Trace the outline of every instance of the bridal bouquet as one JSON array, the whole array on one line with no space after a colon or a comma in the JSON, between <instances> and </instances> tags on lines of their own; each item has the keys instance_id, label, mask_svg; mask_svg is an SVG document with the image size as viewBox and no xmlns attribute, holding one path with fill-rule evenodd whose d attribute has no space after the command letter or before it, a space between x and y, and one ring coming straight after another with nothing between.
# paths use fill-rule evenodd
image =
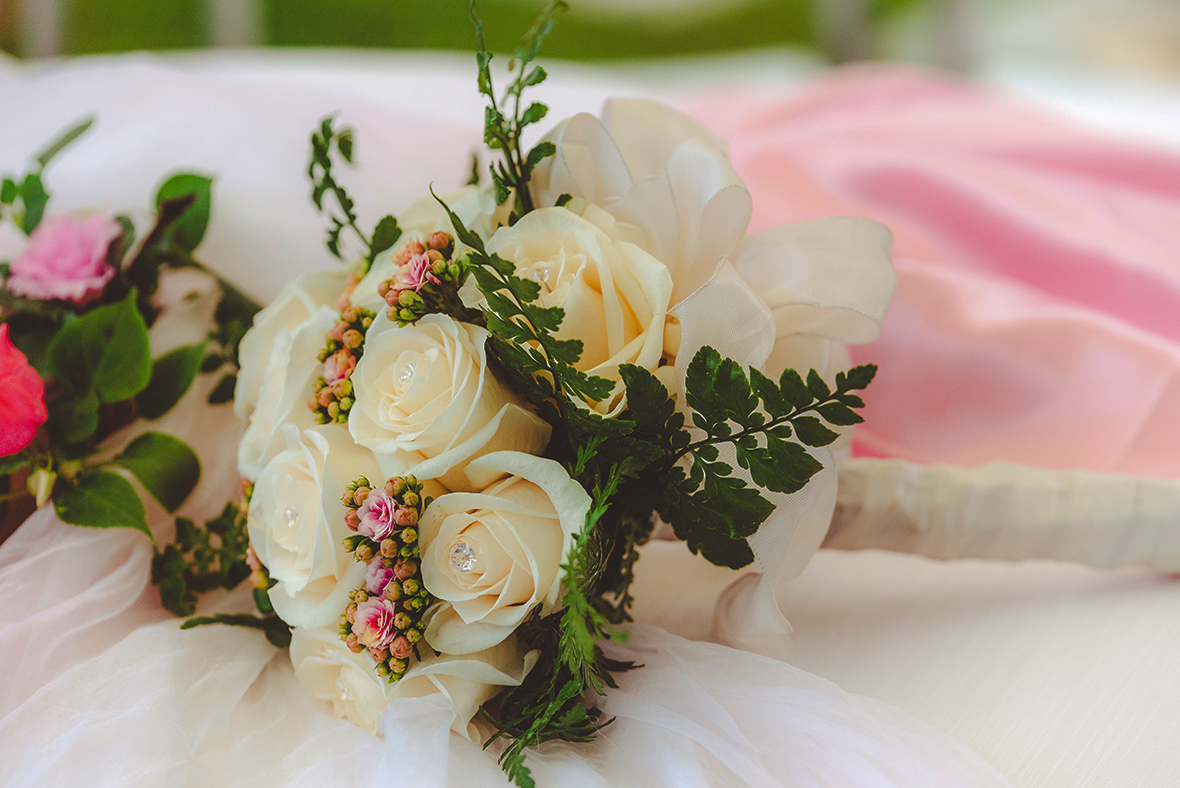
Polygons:
<instances>
[{"instance_id":1,"label":"bridal bouquet","mask_svg":"<svg viewBox=\"0 0 1180 788\"><path fill-rule=\"evenodd\" d=\"M523 749L549 740L586 741L605 723L593 700L614 685L613 674L641 667L608 659L598 643L625 636L640 545L652 538L678 538L711 563L738 569L756 560L749 538L761 528L791 529L794 497L834 462L829 447L842 445L875 367L849 369L842 342L867 340L877 315L836 295L860 277L878 293L891 287L888 231L867 219L829 219L746 235L751 203L720 139L672 109L644 101L611 101L600 119L582 114L561 122L530 149L522 143L524 129L546 117L546 107L522 96L547 76L533 61L559 3L548 9L514 55L507 90L497 97L483 40L478 53L479 89L488 99L484 140L497 155L489 184L424 198L365 232L335 167L353 159L354 135L328 118L312 136L313 201L330 216L329 249L347 264L297 277L261 312L243 342L235 406L247 425L237 455L245 482L252 576L268 635L288 628L295 675L309 691L370 732L391 700L442 692L456 708L455 731L480 737L477 714L491 726L489 740L507 739L500 762L518 785L531 785Z\"/></svg>"},{"instance_id":2,"label":"bridal bouquet","mask_svg":"<svg viewBox=\"0 0 1180 788\"><path fill-rule=\"evenodd\" d=\"M256 306L222 281L216 327L203 343L180 346L153 359L148 332L166 306L158 297L161 281L179 270L202 268L193 256L204 235L210 212L210 178L188 173L171 176L158 188L154 213L115 215L100 209L65 214L49 210L50 195L43 177L46 166L93 123L87 119L44 148L24 175L5 175L0 188L0 236L15 255L0 266L0 480L7 474L10 488L0 499L0 523L8 516L17 522L33 508L51 500L58 518L68 523L93 527L132 527L150 535L143 502L131 479L168 511L176 511L196 485L201 469L196 455L184 442L161 431L143 431L114 456L103 447L107 437L138 419L156 420L172 409L200 373L224 372L209 397L211 403L228 402L233 392L236 345Z\"/></svg>"}]
</instances>

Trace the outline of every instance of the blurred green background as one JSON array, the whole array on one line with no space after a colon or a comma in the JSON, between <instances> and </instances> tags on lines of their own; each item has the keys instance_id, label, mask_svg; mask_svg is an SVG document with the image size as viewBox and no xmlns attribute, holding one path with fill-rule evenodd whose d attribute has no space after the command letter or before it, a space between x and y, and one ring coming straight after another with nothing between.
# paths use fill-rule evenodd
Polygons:
<instances>
[{"instance_id":1,"label":"blurred green background","mask_svg":"<svg viewBox=\"0 0 1180 788\"><path fill-rule=\"evenodd\" d=\"M641 57L734 50L777 45L795 45L815 51L830 49L816 15L828 0L690 0L656 2L637 0L628 4L572 1L573 8L546 43L546 56L582 60ZM473 40L467 0L253 0L255 11L251 43L270 46L317 46L470 49ZM13 55L30 54L28 45L22 45L20 17L24 8L55 6L58 54L72 55L142 49L174 49L204 47L215 43L213 15L217 0L0 0L7 9L0 17L0 45ZM499 51L511 50L543 4L540 0L480 0L480 15L490 22L486 30L489 48ZM861 15L871 24L926 0L858 0Z\"/></svg>"}]
</instances>

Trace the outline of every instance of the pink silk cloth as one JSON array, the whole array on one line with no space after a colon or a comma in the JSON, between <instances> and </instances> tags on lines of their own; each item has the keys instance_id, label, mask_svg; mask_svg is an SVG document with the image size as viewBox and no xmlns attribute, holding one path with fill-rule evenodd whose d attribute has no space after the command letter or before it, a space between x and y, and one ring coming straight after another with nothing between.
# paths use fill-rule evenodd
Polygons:
<instances>
[{"instance_id":1,"label":"pink silk cloth","mask_svg":"<svg viewBox=\"0 0 1180 788\"><path fill-rule=\"evenodd\" d=\"M996 459L1046 467L1166 476L1180 475L1180 154L1110 137L973 85L914 70L879 66L844 69L798 92L765 95L738 91L680 104L731 144L733 164L753 194L752 230L832 215L870 215L895 232L896 295L878 341L852 350L856 363L878 363L881 372L867 393L866 424L858 426L855 454L972 466Z\"/></svg>"}]
</instances>

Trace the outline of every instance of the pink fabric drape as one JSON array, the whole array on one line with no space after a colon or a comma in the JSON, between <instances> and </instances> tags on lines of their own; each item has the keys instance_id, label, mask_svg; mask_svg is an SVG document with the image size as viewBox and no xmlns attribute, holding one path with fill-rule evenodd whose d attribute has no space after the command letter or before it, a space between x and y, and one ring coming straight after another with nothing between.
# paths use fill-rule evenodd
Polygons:
<instances>
[{"instance_id":1,"label":"pink fabric drape","mask_svg":"<svg viewBox=\"0 0 1180 788\"><path fill-rule=\"evenodd\" d=\"M1180 153L1103 136L981 88L912 70L877 66L843 70L796 93L719 95L681 104L731 143L733 164L751 190L755 209L751 230L830 215L867 215L892 228L899 281L892 309L877 342L853 349L857 363L877 362L882 370L867 395L866 423L857 431L857 453L970 466L996 459L1049 467L1170 476L1180 475L1180 376Z\"/></svg>"}]
</instances>

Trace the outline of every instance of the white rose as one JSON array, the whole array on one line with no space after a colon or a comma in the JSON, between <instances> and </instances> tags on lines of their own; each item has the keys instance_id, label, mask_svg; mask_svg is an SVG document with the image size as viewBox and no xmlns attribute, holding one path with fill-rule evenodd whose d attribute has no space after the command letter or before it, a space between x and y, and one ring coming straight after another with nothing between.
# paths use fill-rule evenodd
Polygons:
<instances>
[{"instance_id":1,"label":"white rose","mask_svg":"<svg viewBox=\"0 0 1180 788\"><path fill-rule=\"evenodd\" d=\"M874 340L891 299L896 277L890 260L891 235L883 225L868 219L841 217L789 224L747 236L752 209L750 194L729 161L728 145L694 120L654 101L613 99L604 105L601 119L582 113L562 122L546 136L558 149L534 170L530 188L539 205L553 205L562 193L586 200L610 213L620 225L633 227L641 246L669 267L674 285L665 334L665 354L674 363L675 375L660 374L672 393L680 391L687 366L699 348L707 344L744 366L756 366L776 379L784 368L816 369L830 381L837 370L850 364L844 343ZM776 576L795 575L822 541L834 502L835 473L814 481L816 500L825 502L805 517L784 505L787 496L770 495L779 508L757 537L778 547L754 549L761 563L766 551L778 550Z\"/></svg>"},{"instance_id":2,"label":"white rose","mask_svg":"<svg viewBox=\"0 0 1180 788\"><path fill-rule=\"evenodd\" d=\"M563 339L577 339L583 342L583 352L577 367L582 371L618 382L610 397L592 406L603 415L613 415L623 408L623 388L617 366L630 363L655 371L663 352L664 322L673 286L667 267L639 246L625 240L617 232L613 238L594 223L565 208L547 208L530 212L513 226L501 228L487 241L487 251L514 263L519 276L531 278L541 283L540 303L546 307L562 307L566 312L556 336ZM604 225L610 218L592 206L586 206L586 213L601 213Z\"/></svg>"},{"instance_id":3,"label":"white rose","mask_svg":"<svg viewBox=\"0 0 1180 788\"><path fill-rule=\"evenodd\" d=\"M269 462L257 479L248 513L248 534L257 556L277 582L268 595L278 615L291 626L318 627L337 620L348 603L348 593L362 585L365 566L345 551L340 541L349 535L340 498L347 484L363 474L371 479L381 478L375 458L368 450L355 445L346 431L340 425L329 424L302 431L289 424L281 428L288 447Z\"/></svg>"},{"instance_id":4,"label":"white rose","mask_svg":"<svg viewBox=\"0 0 1180 788\"><path fill-rule=\"evenodd\" d=\"M424 659L413 661L402 679L392 684L377 674L367 652L354 654L341 642L337 627L321 627L314 629L295 629L292 633L290 655L297 681L314 697L332 704L334 714L375 733L386 705L399 698L412 698L440 694L448 699L457 712L452 730L472 741L478 741L478 732L470 722L482 704L494 697L503 687L518 686L535 663L537 652L524 652L514 637L497 646L477 653L459 656L431 653L429 648L422 648Z\"/></svg>"},{"instance_id":5,"label":"white rose","mask_svg":"<svg viewBox=\"0 0 1180 788\"><path fill-rule=\"evenodd\" d=\"M485 344L488 331L441 315L428 315L412 325L399 328L382 315L375 320L366 337L365 351L352 376L355 401L349 417L349 430L357 443L372 450L378 457L385 477L412 473L421 479L436 478L449 489L471 489L461 467L467 459L500 450L540 453L548 442L551 426L520 405L515 395L495 378L487 363Z\"/></svg>"},{"instance_id":6,"label":"white rose","mask_svg":"<svg viewBox=\"0 0 1180 788\"><path fill-rule=\"evenodd\" d=\"M427 509L419 525L424 585L440 602L435 605L424 637L437 650L457 654L482 650L505 640L536 607L545 616L557 608L561 593L562 565L576 535L582 530L591 501L585 490L554 461L515 452L496 452L472 461L466 468L472 484L483 489L478 493L452 493L438 497Z\"/></svg>"},{"instance_id":7,"label":"white rose","mask_svg":"<svg viewBox=\"0 0 1180 788\"><path fill-rule=\"evenodd\" d=\"M280 427L289 423L301 431L317 425L313 412L306 405L313 392L313 383L323 368L318 356L325 344L325 334L339 319L339 313L328 307L320 307L300 325L278 331L274 338L260 392L259 401L250 414L238 446L238 467L241 475L254 481L268 461L287 446Z\"/></svg>"},{"instance_id":8,"label":"white rose","mask_svg":"<svg viewBox=\"0 0 1180 788\"><path fill-rule=\"evenodd\" d=\"M557 154L542 161L534 171L531 188L540 205L552 205L562 193L582 198L610 213L620 224L633 227L645 249L669 267L674 285L670 310L679 322L707 321L711 331L722 316L746 330L755 331L764 321L772 334L752 346L775 345L786 337L813 336L817 341L866 342L875 338L890 300L895 279L890 259L891 236L881 224L867 219L843 217L791 224L749 236L745 235L752 211L749 192L730 164L727 144L691 118L653 101L613 99L605 104L601 119L582 113L562 122L545 137L557 145ZM717 275L724 261L740 274L736 280L696 298L693 310L675 309ZM760 366L772 355L767 371L777 374L794 355L776 347L743 361ZM700 343L690 342L686 348L669 348L694 352ZM804 355L812 358L819 352L811 347ZM769 310L769 323L757 313ZM699 334L687 325L685 333Z\"/></svg>"},{"instance_id":9,"label":"white rose","mask_svg":"<svg viewBox=\"0 0 1180 788\"><path fill-rule=\"evenodd\" d=\"M284 286L275 300L255 315L252 326L242 339L239 348L240 365L234 399L235 414L245 423L260 402L264 379L273 366L269 363L277 341L284 332L293 332L309 318L320 306L335 306L347 282L348 272L344 266L306 273Z\"/></svg>"},{"instance_id":10,"label":"white rose","mask_svg":"<svg viewBox=\"0 0 1180 788\"><path fill-rule=\"evenodd\" d=\"M378 295L378 286L392 276L395 271L393 260L406 244L414 241L425 243L433 232L440 231L455 235L455 230L445 210L433 196L429 195L415 201L397 217L404 234L396 245L378 255L369 271L361 280L350 296L350 303L374 311L385 310L385 300ZM489 237L500 224L506 223L512 203L496 206L494 187L490 184L482 188L470 187L439 196L468 228L482 237ZM456 239L456 252L466 248Z\"/></svg>"}]
</instances>

